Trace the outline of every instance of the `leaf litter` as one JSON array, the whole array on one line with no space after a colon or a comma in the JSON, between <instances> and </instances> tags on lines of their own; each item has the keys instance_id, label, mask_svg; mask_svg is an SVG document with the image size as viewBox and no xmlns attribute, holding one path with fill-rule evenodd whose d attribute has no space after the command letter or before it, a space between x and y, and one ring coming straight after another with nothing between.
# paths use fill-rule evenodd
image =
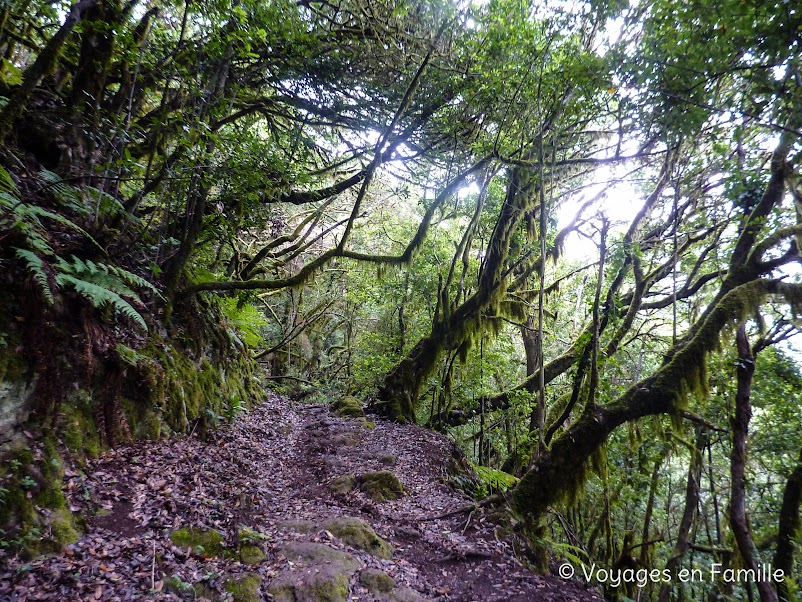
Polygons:
<instances>
[{"instance_id":1,"label":"leaf litter","mask_svg":"<svg viewBox=\"0 0 802 602\"><path fill-rule=\"evenodd\" d=\"M444 483L446 467L455 445L443 436L418 426L377 420L373 429L366 428L364 422L337 417L324 405L308 405L269 393L268 399L232 425L214 431L209 441L188 437L141 442L112 450L82 467L68 465L63 479L70 510L88 518L86 533L61 553L31 560L0 555L0 600L18 602L38 600L232 600L225 583L256 572L261 578L261 599L270 600L269 583L284 571L297 568L281 551L291 541L310 541L348 552L366 568L384 571L414 600L494 602L537 600L556 602L602 600L598 592L583 585L531 573L517 559L483 509L434 520L430 518L464 507L470 500ZM335 517L360 517L393 546L392 560L383 559L343 543L320 525ZM390 469L402 482L406 493L399 499L376 503L357 488L337 494L327 485L337 477ZM173 544L170 534L184 528L218 531L230 553L217 557L200 546L183 548ZM266 559L254 566L242 562L236 551L243 537L263 550ZM368 591L355 573L349 584L349 599L367 602L388 599Z\"/></svg>"}]
</instances>

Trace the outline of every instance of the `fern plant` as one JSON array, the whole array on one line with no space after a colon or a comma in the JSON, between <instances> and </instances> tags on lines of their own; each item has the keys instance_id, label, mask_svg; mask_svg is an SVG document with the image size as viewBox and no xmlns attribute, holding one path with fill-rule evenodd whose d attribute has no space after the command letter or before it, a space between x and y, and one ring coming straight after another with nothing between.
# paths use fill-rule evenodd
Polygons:
<instances>
[{"instance_id":1,"label":"fern plant","mask_svg":"<svg viewBox=\"0 0 802 602\"><path fill-rule=\"evenodd\" d=\"M67 260L55 253L47 238L47 229L41 220L46 218L80 233L102 250L99 244L83 229L65 216L23 201L20 193L8 171L0 167L0 207L5 210L0 225L0 229L15 233L22 244L14 248L15 254L30 274L45 301L51 305L54 301L54 289L71 289L98 309L111 308L115 314L124 316L147 331L146 321L132 304L143 304L135 289L148 290L158 295L156 288L144 278L117 266L85 260L73 255ZM43 171L39 176L53 187L53 191L58 201L75 211L82 206L81 191L65 183L51 172Z\"/></svg>"},{"instance_id":2,"label":"fern plant","mask_svg":"<svg viewBox=\"0 0 802 602\"><path fill-rule=\"evenodd\" d=\"M129 287L134 286L147 289L158 294L154 286L139 276L116 266L88 261L73 256L69 262L57 257L55 281L58 287L71 288L98 309L111 307L116 314L125 316L147 331L147 326L144 319L125 297L141 304L140 296Z\"/></svg>"}]
</instances>

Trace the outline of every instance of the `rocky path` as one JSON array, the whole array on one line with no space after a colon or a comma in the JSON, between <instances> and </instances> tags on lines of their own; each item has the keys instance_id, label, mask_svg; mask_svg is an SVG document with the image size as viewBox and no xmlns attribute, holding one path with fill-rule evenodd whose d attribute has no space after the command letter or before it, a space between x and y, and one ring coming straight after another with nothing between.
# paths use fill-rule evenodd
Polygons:
<instances>
[{"instance_id":1,"label":"rocky path","mask_svg":"<svg viewBox=\"0 0 802 602\"><path fill-rule=\"evenodd\" d=\"M445 466L454 451L446 438L415 426L351 419L334 416L326 406L305 405L272 395L231 427L221 428L208 443L193 437L142 443L112 451L85 467L68 470L64 482L72 510L89 517L85 535L61 554L26 562L18 557L0 557L0 600L275 600L279 602L396 601L585 601L601 599L595 592L554 578L534 575L519 564L493 524L479 511L436 520L430 518L464 506L467 500L444 483ZM403 483L404 496L382 501L365 474L391 472Z\"/></svg>"}]
</instances>

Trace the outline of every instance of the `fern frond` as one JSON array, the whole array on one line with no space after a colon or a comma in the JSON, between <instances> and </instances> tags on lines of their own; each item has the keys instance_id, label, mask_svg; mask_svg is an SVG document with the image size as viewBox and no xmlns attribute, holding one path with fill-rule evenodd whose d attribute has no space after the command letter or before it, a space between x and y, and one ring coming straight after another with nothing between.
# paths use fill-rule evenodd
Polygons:
<instances>
[{"instance_id":1,"label":"fern frond","mask_svg":"<svg viewBox=\"0 0 802 602\"><path fill-rule=\"evenodd\" d=\"M89 212L89 208L84 203L79 190L71 185L67 184L60 176L51 171L42 169L39 173L39 178L48 184L48 188L52 191L58 202L66 206L80 214L85 215Z\"/></svg>"},{"instance_id":2,"label":"fern frond","mask_svg":"<svg viewBox=\"0 0 802 602\"><path fill-rule=\"evenodd\" d=\"M121 360L130 366L136 367L141 360L146 358L133 349L121 343L117 343L115 347L117 354Z\"/></svg>"},{"instance_id":3,"label":"fern frond","mask_svg":"<svg viewBox=\"0 0 802 602\"><path fill-rule=\"evenodd\" d=\"M131 286L149 290L161 298L161 295L156 287L147 280L129 271L119 267L111 265L106 265L110 273L114 274L124 282Z\"/></svg>"},{"instance_id":4,"label":"fern frond","mask_svg":"<svg viewBox=\"0 0 802 602\"><path fill-rule=\"evenodd\" d=\"M122 268L113 265L102 263L96 263L91 260L83 260L73 255L71 263L60 258L58 265L60 271L78 276L126 296L139 300L138 295L132 288L148 289L161 297L155 286L145 279Z\"/></svg>"},{"instance_id":5,"label":"fern frond","mask_svg":"<svg viewBox=\"0 0 802 602\"><path fill-rule=\"evenodd\" d=\"M9 172L0 165L0 189L15 196L15 197L19 197L20 194Z\"/></svg>"},{"instance_id":6,"label":"fern frond","mask_svg":"<svg viewBox=\"0 0 802 602\"><path fill-rule=\"evenodd\" d=\"M32 205L26 205L31 215L45 217L57 222L82 234L99 249L103 252L104 255L107 254L106 250L86 231L71 220L63 216L40 207Z\"/></svg>"},{"instance_id":7,"label":"fern frond","mask_svg":"<svg viewBox=\"0 0 802 602\"><path fill-rule=\"evenodd\" d=\"M97 212L100 217L112 217L126 213L125 209L121 203L113 196L94 187L85 187L84 192L95 205L97 208ZM129 219L134 217L129 215Z\"/></svg>"},{"instance_id":8,"label":"fern frond","mask_svg":"<svg viewBox=\"0 0 802 602\"><path fill-rule=\"evenodd\" d=\"M37 229L27 222L17 222L14 226L24 237L28 247L46 256L52 256L54 253L47 240Z\"/></svg>"},{"instance_id":9,"label":"fern frond","mask_svg":"<svg viewBox=\"0 0 802 602\"><path fill-rule=\"evenodd\" d=\"M56 275L56 281L59 286L70 286L79 294L91 303L95 308L112 307L116 313L121 314L128 318L147 331L147 325L144 319L134 308L131 304L114 291L89 281L77 277L67 273L61 273Z\"/></svg>"},{"instance_id":10,"label":"fern frond","mask_svg":"<svg viewBox=\"0 0 802 602\"><path fill-rule=\"evenodd\" d=\"M47 273L44 268L44 261L36 254L26 249L16 248L16 256L24 261L28 270L31 274L35 283L38 284L43 297L49 304L53 303L54 299Z\"/></svg>"}]
</instances>

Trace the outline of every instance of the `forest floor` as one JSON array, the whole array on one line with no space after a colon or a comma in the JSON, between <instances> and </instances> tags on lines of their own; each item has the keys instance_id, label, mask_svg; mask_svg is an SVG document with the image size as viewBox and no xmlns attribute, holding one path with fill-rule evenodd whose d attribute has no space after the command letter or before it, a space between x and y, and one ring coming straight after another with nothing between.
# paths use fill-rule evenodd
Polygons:
<instances>
[{"instance_id":1,"label":"forest floor","mask_svg":"<svg viewBox=\"0 0 802 602\"><path fill-rule=\"evenodd\" d=\"M192 599L307 600L299 586L305 584L324 592L321 579L348 588L348 600L370 601L601 601L597 591L551 577L537 575L522 567L482 510L431 520L471 502L442 481L454 445L441 435L413 425L403 425L377 420L372 430L358 420L336 417L327 406L304 404L271 394L267 400L230 426L218 429L207 442L193 436L140 443L115 449L81 468L74 466L65 473L70 509L88 517L86 534L59 554L27 561L14 557L0 558L0 600L183 600ZM398 500L375 502L358 489L337 494L328 485L336 477L390 469L404 484L405 495ZM394 549L390 559L348 545L324 526L337 517L363 518ZM175 545L170 534L186 528L199 529L192 533L213 533L222 540L192 548ZM247 540L263 551L243 562L244 554L231 554ZM379 569L392 578L375 584ZM328 549L321 564L319 550Z\"/></svg>"}]
</instances>

